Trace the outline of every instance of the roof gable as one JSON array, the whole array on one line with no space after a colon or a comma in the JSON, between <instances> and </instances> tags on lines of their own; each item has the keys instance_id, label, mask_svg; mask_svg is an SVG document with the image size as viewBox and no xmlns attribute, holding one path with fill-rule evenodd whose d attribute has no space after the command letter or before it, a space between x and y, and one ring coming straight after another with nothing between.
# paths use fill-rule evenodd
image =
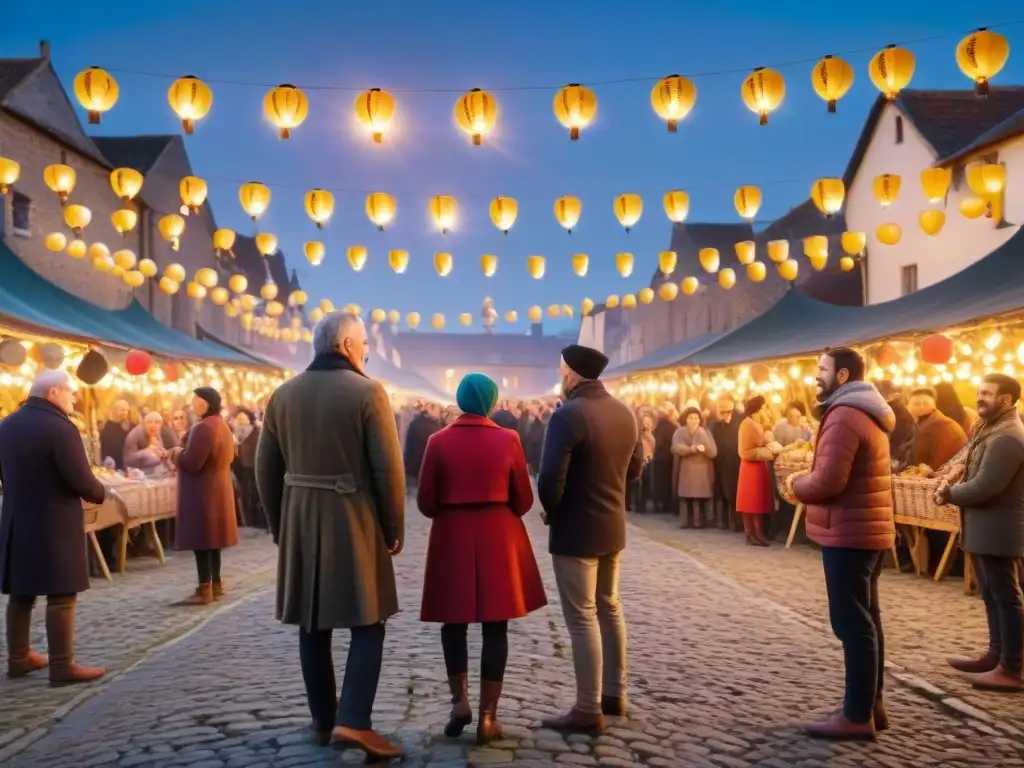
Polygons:
<instances>
[{"instance_id":1,"label":"roof gable","mask_svg":"<svg viewBox=\"0 0 1024 768\"><path fill-rule=\"evenodd\" d=\"M29 59L0 59L0 105L4 104L9 95L39 69L45 64L45 59L35 58Z\"/></svg>"}]
</instances>

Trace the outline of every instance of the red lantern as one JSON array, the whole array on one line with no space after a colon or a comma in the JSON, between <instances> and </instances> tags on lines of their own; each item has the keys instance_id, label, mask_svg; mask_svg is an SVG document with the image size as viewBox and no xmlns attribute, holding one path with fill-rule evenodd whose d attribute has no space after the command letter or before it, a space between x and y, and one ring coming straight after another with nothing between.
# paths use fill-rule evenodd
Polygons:
<instances>
[{"instance_id":1,"label":"red lantern","mask_svg":"<svg viewBox=\"0 0 1024 768\"><path fill-rule=\"evenodd\" d=\"M125 364L125 369L130 375L139 376L146 374L149 370L152 364L152 358L148 353L140 350L130 350L126 357Z\"/></svg>"},{"instance_id":2,"label":"red lantern","mask_svg":"<svg viewBox=\"0 0 1024 768\"><path fill-rule=\"evenodd\" d=\"M952 340L945 336L940 334L934 334L924 339L921 344L920 349L921 358L924 362L935 365L946 364L953 355L954 347Z\"/></svg>"},{"instance_id":3,"label":"red lantern","mask_svg":"<svg viewBox=\"0 0 1024 768\"><path fill-rule=\"evenodd\" d=\"M763 384L769 380L770 376L770 370L768 366L763 364L756 364L750 368L750 374L753 381L758 384Z\"/></svg>"},{"instance_id":4,"label":"red lantern","mask_svg":"<svg viewBox=\"0 0 1024 768\"><path fill-rule=\"evenodd\" d=\"M876 350L874 356L876 364L880 367L885 368L898 363L901 361L901 356L894 346L887 343L882 343Z\"/></svg>"},{"instance_id":5,"label":"red lantern","mask_svg":"<svg viewBox=\"0 0 1024 768\"><path fill-rule=\"evenodd\" d=\"M176 383L180 378L181 374L181 370L178 363L171 362L164 365L163 367L163 371L166 381L170 383Z\"/></svg>"}]
</instances>

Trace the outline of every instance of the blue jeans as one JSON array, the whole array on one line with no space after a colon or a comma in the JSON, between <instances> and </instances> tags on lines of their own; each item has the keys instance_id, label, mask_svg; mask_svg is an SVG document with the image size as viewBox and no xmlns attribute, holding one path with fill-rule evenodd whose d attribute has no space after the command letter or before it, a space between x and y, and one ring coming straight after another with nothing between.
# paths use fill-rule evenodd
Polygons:
<instances>
[{"instance_id":1,"label":"blue jeans","mask_svg":"<svg viewBox=\"0 0 1024 768\"><path fill-rule=\"evenodd\" d=\"M371 625L352 628L340 701L338 700L332 652L332 630L300 630L299 639L300 662L310 711L317 730L327 731L338 725L357 730L368 730L372 728L372 712L381 670L386 625L380 623Z\"/></svg>"}]
</instances>

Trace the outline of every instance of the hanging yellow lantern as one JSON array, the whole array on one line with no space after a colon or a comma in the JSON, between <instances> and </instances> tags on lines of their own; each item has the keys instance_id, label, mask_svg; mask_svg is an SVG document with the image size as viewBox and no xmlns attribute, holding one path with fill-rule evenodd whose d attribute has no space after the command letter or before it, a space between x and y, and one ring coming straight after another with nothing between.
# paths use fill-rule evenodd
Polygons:
<instances>
[{"instance_id":1,"label":"hanging yellow lantern","mask_svg":"<svg viewBox=\"0 0 1024 768\"><path fill-rule=\"evenodd\" d=\"M741 265L749 265L755 260L756 250L756 246L755 241L743 241L735 244L734 248L738 260Z\"/></svg>"},{"instance_id":2,"label":"hanging yellow lantern","mask_svg":"<svg viewBox=\"0 0 1024 768\"><path fill-rule=\"evenodd\" d=\"M273 89L266 94L264 101L264 112L267 118L279 131L280 139L288 139L291 135L291 131L301 125L308 115L308 101L306 96L300 89L288 84L283 84Z\"/></svg>"},{"instance_id":3,"label":"hanging yellow lantern","mask_svg":"<svg viewBox=\"0 0 1024 768\"><path fill-rule=\"evenodd\" d=\"M772 240L767 243L767 252L770 260L777 263L781 263L789 258L789 244L788 240Z\"/></svg>"},{"instance_id":4,"label":"hanging yellow lantern","mask_svg":"<svg viewBox=\"0 0 1024 768\"><path fill-rule=\"evenodd\" d=\"M87 110L87 120L89 124L99 124L101 120L101 114L111 109L118 102L119 90L117 82L109 73L99 67L89 67L78 74L75 78L73 88L76 97L83 108Z\"/></svg>"},{"instance_id":5,"label":"hanging yellow lantern","mask_svg":"<svg viewBox=\"0 0 1024 768\"><path fill-rule=\"evenodd\" d=\"M170 243L172 250L177 251L180 246L180 237L185 228L185 220L179 214L169 214L158 220L158 229L162 237Z\"/></svg>"},{"instance_id":6,"label":"hanging yellow lantern","mask_svg":"<svg viewBox=\"0 0 1024 768\"><path fill-rule=\"evenodd\" d=\"M643 204L642 199L638 194L628 193L617 197L614 203L614 210L616 217L627 233L629 233L631 229L639 220L643 211Z\"/></svg>"},{"instance_id":7,"label":"hanging yellow lantern","mask_svg":"<svg viewBox=\"0 0 1024 768\"><path fill-rule=\"evenodd\" d=\"M321 264L325 256L326 248L322 242L314 241L309 241L304 243L303 249L304 255L310 265L317 266Z\"/></svg>"},{"instance_id":8,"label":"hanging yellow lantern","mask_svg":"<svg viewBox=\"0 0 1024 768\"><path fill-rule=\"evenodd\" d=\"M57 252L63 251L67 245L67 237L61 232L54 232L47 234L44 241L46 246L50 251Z\"/></svg>"},{"instance_id":9,"label":"hanging yellow lantern","mask_svg":"<svg viewBox=\"0 0 1024 768\"><path fill-rule=\"evenodd\" d=\"M260 297L267 301L275 300L279 291L278 287L272 279L268 278L261 288L260 291Z\"/></svg>"},{"instance_id":10,"label":"hanging yellow lantern","mask_svg":"<svg viewBox=\"0 0 1024 768\"><path fill-rule=\"evenodd\" d=\"M573 272L576 276L583 277L588 273L589 265L589 259L588 254L578 253L572 255L571 260Z\"/></svg>"},{"instance_id":11,"label":"hanging yellow lantern","mask_svg":"<svg viewBox=\"0 0 1024 768\"><path fill-rule=\"evenodd\" d=\"M224 306L230 299L230 293L224 286L215 286L210 292L209 296L211 303L217 306Z\"/></svg>"},{"instance_id":12,"label":"hanging yellow lantern","mask_svg":"<svg viewBox=\"0 0 1024 768\"><path fill-rule=\"evenodd\" d=\"M561 309L560 305L556 304L548 305L547 312L548 316L553 319L557 319L561 314Z\"/></svg>"},{"instance_id":13,"label":"hanging yellow lantern","mask_svg":"<svg viewBox=\"0 0 1024 768\"><path fill-rule=\"evenodd\" d=\"M273 255L277 252L278 244L278 238L272 233L261 232L256 234L254 239L257 250L265 258Z\"/></svg>"},{"instance_id":14,"label":"hanging yellow lantern","mask_svg":"<svg viewBox=\"0 0 1024 768\"><path fill-rule=\"evenodd\" d=\"M135 253L127 249L122 249L115 252L112 257L115 265L126 271L136 268L137 260ZM90 255L94 257L110 255L108 250L101 244L94 244L90 251ZM94 246L102 246L100 249Z\"/></svg>"},{"instance_id":15,"label":"hanging yellow lantern","mask_svg":"<svg viewBox=\"0 0 1024 768\"><path fill-rule=\"evenodd\" d=\"M634 258L632 253L618 253L615 258L616 267L620 275L625 278L631 276L634 268Z\"/></svg>"},{"instance_id":16,"label":"hanging yellow lantern","mask_svg":"<svg viewBox=\"0 0 1024 768\"><path fill-rule=\"evenodd\" d=\"M1001 34L981 28L962 39L956 48L956 62L964 74L975 82L975 92L981 97L987 96L989 92L989 81L1003 69L1008 59L1010 47L1006 38Z\"/></svg>"},{"instance_id":17,"label":"hanging yellow lantern","mask_svg":"<svg viewBox=\"0 0 1024 768\"><path fill-rule=\"evenodd\" d=\"M746 271L747 277L751 282L760 283L765 280L767 273L766 265L762 262L758 261L754 261L748 265Z\"/></svg>"},{"instance_id":18,"label":"hanging yellow lantern","mask_svg":"<svg viewBox=\"0 0 1024 768\"><path fill-rule=\"evenodd\" d=\"M663 203L664 209L669 220L674 223L682 223L687 218L689 211L689 196L684 192L680 190L672 190L664 194Z\"/></svg>"},{"instance_id":19,"label":"hanging yellow lantern","mask_svg":"<svg viewBox=\"0 0 1024 768\"><path fill-rule=\"evenodd\" d=\"M304 204L306 212L309 217L316 225L320 230L326 222L327 223L333 214L335 202L333 194L327 190L319 189L314 189L307 192L304 199Z\"/></svg>"},{"instance_id":20,"label":"hanging yellow lantern","mask_svg":"<svg viewBox=\"0 0 1024 768\"><path fill-rule=\"evenodd\" d=\"M493 277L497 270L498 266L498 259L495 255L486 254L481 256L480 262L482 271L485 277Z\"/></svg>"},{"instance_id":21,"label":"hanging yellow lantern","mask_svg":"<svg viewBox=\"0 0 1024 768\"><path fill-rule=\"evenodd\" d=\"M960 211L963 216L969 219L977 219L984 215L988 207L986 200L979 198L965 198L960 203Z\"/></svg>"},{"instance_id":22,"label":"hanging yellow lantern","mask_svg":"<svg viewBox=\"0 0 1024 768\"><path fill-rule=\"evenodd\" d=\"M138 217L136 211L129 209L122 209L114 211L111 215L111 220L114 228L120 235L124 236L136 226Z\"/></svg>"},{"instance_id":23,"label":"hanging yellow lantern","mask_svg":"<svg viewBox=\"0 0 1024 768\"><path fill-rule=\"evenodd\" d=\"M358 245L348 246L346 253L347 260L353 270L357 272L361 271L364 267L368 258L368 249L364 246Z\"/></svg>"},{"instance_id":24,"label":"hanging yellow lantern","mask_svg":"<svg viewBox=\"0 0 1024 768\"><path fill-rule=\"evenodd\" d=\"M238 317L240 313L240 309L235 303L230 303L225 306L225 313L229 318L233 318Z\"/></svg>"},{"instance_id":25,"label":"hanging yellow lantern","mask_svg":"<svg viewBox=\"0 0 1024 768\"><path fill-rule=\"evenodd\" d=\"M335 311L335 306L330 299L321 299L319 306L324 313L327 313Z\"/></svg>"},{"instance_id":26,"label":"hanging yellow lantern","mask_svg":"<svg viewBox=\"0 0 1024 768\"><path fill-rule=\"evenodd\" d=\"M762 202L762 196L760 190L755 186L748 185L738 188L734 196L734 205L741 218L753 221L756 217Z\"/></svg>"},{"instance_id":27,"label":"hanging yellow lantern","mask_svg":"<svg viewBox=\"0 0 1024 768\"><path fill-rule=\"evenodd\" d=\"M723 268L718 274L718 280L719 284L722 288L727 290L732 288L736 282L736 274L733 268Z\"/></svg>"},{"instance_id":28,"label":"hanging yellow lantern","mask_svg":"<svg viewBox=\"0 0 1024 768\"><path fill-rule=\"evenodd\" d=\"M388 321L393 327L399 324L401 320L401 313L396 310L390 310L388 313Z\"/></svg>"},{"instance_id":29,"label":"hanging yellow lantern","mask_svg":"<svg viewBox=\"0 0 1024 768\"><path fill-rule=\"evenodd\" d=\"M618 308L620 305L620 300L619 296L614 294L608 296L605 301L605 305L606 309L612 310Z\"/></svg>"},{"instance_id":30,"label":"hanging yellow lantern","mask_svg":"<svg viewBox=\"0 0 1024 768\"><path fill-rule=\"evenodd\" d=\"M808 256L812 268L816 271L823 271L827 265L828 260L828 256L827 252L823 253L819 251Z\"/></svg>"},{"instance_id":31,"label":"hanging yellow lantern","mask_svg":"<svg viewBox=\"0 0 1024 768\"><path fill-rule=\"evenodd\" d=\"M915 65L914 55L910 51L890 45L873 56L869 65L869 75L872 82L889 100L895 99L902 90L908 86L914 73Z\"/></svg>"},{"instance_id":32,"label":"hanging yellow lantern","mask_svg":"<svg viewBox=\"0 0 1024 768\"><path fill-rule=\"evenodd\" d=\"M543 318L542 309L539 305L535 305L529 308L528 313L528 318L531 323L537 323L541 322Z\"/></svg>"},{"instance_id":33,"label":"hanging yellow lantern","mask_svg":"<svg viewBox=\"0 0 1024 768\"><path fill-rule=\"evenodd\" d=\"M760 125L767 125L769 115L781 105L785 94L785 82L783 76L776 71L762 67L758 67L744 80L741 90L742 99L747 108L758 115Z\"/></svg>"},{"instance_id":34,"label":"hanging yellow lantern","mask_svg":"<svg viewBox=\"0 0 1024 768\"><path fill-rule=\"evenodd\" d=\"M865 249L867 240L866 233L859 231L844 231L841 236L841 244L845 253L852 256L857 256L863 253Z\"/></svg>"},{"instance_id":35,"label":"hanging yellow lantern","mask_svg":"<svg viewBox=\"0 0 1024 768\"><path fill-rule=\"evenodd\" d=\"M444 277L448 276L451 272L453 267L453 259L451 253L439 252L434 254L434 263L435 269L439 276Z\"/></svg>"},{"instance_id":36,"label":"hanging yellow lantern","mask_svg":"<svg viewBox=\"0 0 1024 768\"><path fill-rule=\"evenodd\" d=\"M4 195L8 194L11 188L17 181L20 177L20 163L5 157L0 157L0 195Z\"/></svg>"},{"instance_id":37,"label":"hanging yellow lantern","mask_svg":"<svg viewBox=\"0 0 1024 768\"><path fill-rule=\"evenodd\" d=\"M194 281L200 285L208 289L211 289L217 286L219 278L217 273L214 269L206 267L197 270Z\"/></svg>"},{"instance_id":38,"label":"hanging yellow lantern","mask_svg":"<svg viewBox=\"0 0 1024 768\"><path fill-rule=\"evenodd\" d=\"M395 110L395 99L391 94L379 88L373 88L360 94L354 102L354 109L357 120L370 132L373 143L382 143L384 134L389 129Z\"/></svg>"},{"instance_id":39,"label":"hanging yellow lantern","mask_svg":"<svg viewBox=\"0 0 1024 768\"><path fill-rule=\"evenodd\" d=\"M409 328L415 330L419 326L421 321L421 317L419 313L415 312L410 312L406 317L406 322Z\"/></svg>"},{"instance_id":40,"label":"hanging yellow lantern","mask_svg":"<svg viewBox=\"0 0 1024 768\"><path fill-rule=\"evenodd\" d=\"M437 330L442 330L445 326L445 318L443 314L439 313L435 313L432 317L431 322L432 327Z\"/></svg>"},{"instance_id":41,"label":"hanging yellow lantern","mask_svg":"<svg viewBox=\"0 0 1024 768\"><path fill-rule=\"evenodd\" d=\"M792 259L789 259L777 264L777 270L779 275L784 279L791 282L796 280L799 272L799 265L797 261Z\"/></svg>"},{"instance_id":42,"label":"hanging yellow lantern","mask_svg":"<svg viewBox=\"0 0 1024 768\"><path fill-rule=\"evenodd\" d=\"M495 124L498 112L496 100L492 95L478 88L474 88L459 99L456 104L454 110L456 122L460 129L470 136L474 145L481 145L483 136L491 132Z\"/></svg>"},{"instance_id":43,"label":"hanging yellow lantern","mask_svg":"<svg viewBox=\"0 0 1024 768\"><path fill-rule=\"evenodd\" d=\"M273 318L279 317L284 314L285 308L281 303L276 301L269 301L265 307L265 311L266 315Z\"/></svg>"},{"instance_id":44,"label":"hanging yellow lantern","mask_svg":"<svg viewBox=\"0 0 1024 768\"><path fill-rule=\"evenodd\" d=\"M653 302L655 295L653 289L645 287L639 290L637 295L638 299L641 304L647 305Z\"/></svg>"},{"instance_id":45,"label":"hanging yellow lantern","mask_svg":"<svg viewBox=\"0 0 1024 768\"><path fill-rule=\"evenodd\" d=\"M876 230L876 237L881 244L891 246L896 245L900 240L902 236L902 231L900 226L895 223L881 223Z\"/></svg>"},{"instance_id":46,"label":"hanging yellow lantern","mask_svg":"<svg viewBox=\"0 0 1024 768\"><path fill-rule=\"evenodd\" d=\"M922 230L926 234L930 236L937 236L945 224L946 218L945 214L942 210L928 209L920 213L919 218L919 223Z\"/></svg>"},{"instance_id":47,"label":"hanging yellow lantern","mask_svg":"<svg viewBox=\"0 0 1024 768\"><path fill-rule=\"evenodd\" d=\"M853 257L847 256L842 256L839 261L840 269L845 272L851 271L856 267L856 263Z\"/></svg>"},{"instance_id":48,"label":"hanging yellow lantern","mask_svg":"<svg viewBox=\"0 0 1024 768\"><path fill-rule=\"evenodd\" d=\"M158 272L158 265L151 259L145 258L138 261L137 270L146 278L153 278Z\"/></svg>"},{"instance_id":49,"label":"hanging yellow lantern","mask_svg":"<svg viewBox=\"0 0 1024 768\"><path fill-rule=\"evenodd\" d=\"M71 257L77 259L84 258L87 252L87 245L82 239L74 239L69 242L67 246L66 253ZM113 266L112 261L111 262L111 266Z\"/></svg>"},{"instance_id":50,"label":"hanging yellow lantern","mask_svg":"<svg viewBox=\"0 0 1024 768\"><path fill-rule=\"evenodd\" d=\"M243 312L251 312L256 308L258 301L255 296L249 294L245 294L239 297L239 305Z\"/></svg>"},{"instance_id":51,"label":"hanging yellow lantern","mask_svg":"<svg viewBox=\"0 0 1024 768\"><path fill-rule=\"evenodd\" d=\"M658 256L658 262L660 271L666 276L672 274L676 268L678 259L676 251L661 251Z\"/></svg>"},{"instance_id":52,"label":"hanging yellow lantern","mask_svg":"<svg viewBox=\"0 0 1024 768\"><path fill-rule=\"evenodd\" d=\"M87 253L90 258L94 259L106 256L111 256L110 249L103 243L97 242L88 246ZM131 259L127 266L119 263L115 257L115 264L120 265L124 269L131 269L135 264L135 255L130 251L126 252L131 255Z\"/></svg>"},{"instance_id":53,"label":"hanging yellow lantern","mask_svg":"<svg viewBox=\"0 0 1024 768\"><path fill-rule=\"evenodd\" d=\"M580 219L582 208L582 204L580 200L573 196L564 196L557 199L554 205L554 215L559 224L571 234L573 229Z\"/></svg>"},{"instance_id":54,"label":"hanging yellow lantern","mask_svg":"<svg viewBox=\"0 0 1024 768\"><path fill-rule=\"evenodd\" d=\"M237 273L231 276L228 281L228 286L233 293L240 294L244 294L248 286L248 281L245 275Z\"/></svg>"},{"instance_id":55,"label":"hanging yellow lantern","mask_svg":"<svg viewBox=\"0 0 1024 768\"><path fill-rule=\"evenodd\" d=\"M250 181L240 186L239 195L241 206L253 221L257 221L265 212L269 206L271 198L271 190L262 183Z\"/></svg>"},{"instance_id":56,"label":"hanging yellow lantern","mask_svg":"<svg viewBox=\"0 0 1024 768\"><path fill-rule=\"evenodd\" d=\"M581 315L586 316L590 314L594 307L594 303L592 299L588 298L584 298L581 302Z\"/></svg>"},{"instance_id":57,"label":"hanging yellow lantern","mask_svg":"<svg viewBox=\"0 0 1024 768\"><path fill-rule=\"evenodd\" d=\"M432 219L435 225L440 231L442 235L445 235L449 229L453 227L456 221L458 207L457 202L454 197L445 195L439 195L431 198L429 208Z\"/></svg>"},{"instance_id":58,"label":"hanging yellow lantern","mask_svg":"<svg viewBox=\"0 0 1024 768\"><path fill-rule=\"evenodd\" d=\"M213 235L213 241L216 256L220 257L226 253L231 254L236 238L236 232L228 228L222 228L215 231Z\"/></svg>"},{"instance_id":59,"label":"hanging yellow lantern","mask_svg":"<svg viewBox=\"0 0 1024 768\"><path fill-rule=\"evenodd\" d=\"M661 299L665 301L673 301L678 295L678 286L672 282L666 282L659 285L658 293Z\"/></svg>"},{"instance_id":60,"label":"hanging yellow lantern","mask_svg":"<svg viewBox=\"0 0 1024 768\"><path fill-rule=\"evenodd\" d=\"M803 243L804 255L811 259L819 258L824 255L827 259L828 251L828 238L823 235L814 235L803 238Z\"/></svg>"},{"instance_id":61,"label":"hanging yellow lantern","mask_svg":"<svg viewBox=\"0 0 1024 768\"><path fill-rule=\"evenodd\" d=\"M72 204L64 207L63 214L65 222L69 228L73 230L76 235L80 235L84 229L90 223L92 216L90 209L82 205Z\"/></svg>"},{"instance_id":62,"label":"hanging yellow lantern","mask_svg":"<svg viewBox=\"0 0 1024 768\"><path fill-rule=\"evenodd\" d=\"M362 311L360 306L356 304L348 304L344 306L344 311L348 313L353 315L360 316Z\"/></svg>"},{"instance_id":63,"label":"hanging yellow lantern","mask_svg":"<svg viewBox=\"0 0 1024 768\"><path fill-rule=\"evenodd\" d=\"M966 179L969 187L974 194L980 197L988 199L1000 194L1005 189L1006 179L1006 167L998 163L989 163L981 161L967 164L966 169Z\"/></svg>"},{"instance_id":64,"label":"hanging yellow lantern","mask_svg":"<svg viewBox=\"0 0 1024 768\"><path fill-rule=\"evenodd\" d=\"M840 211L843 205L845 197L845 186L843 180L839 178L823 178L816 181L812 187L811 198L817 208L827 217L831 217Z\"/></svg>"},{"instance_id":65,"label":"hanging yellow lantern","mask_svg":"<svg viewBox=\"0 0 1024 768\"><path fill-rule=\"evenodd\" d=\"M506 235L516 220L518 211L518 203L514 198L498 196L490 204L490 217L494 225Z\"/></svg>"},{"instance_id":66,"label":"hanging yellow lantern","mask_svg":"<svg viewBox=\"0 0 1024 768\"><path fill-rule=\"evenodd\" d=\"M371 193L367 198L365 207L368 219L378 227L379 231L384 231L385 227L392 222L396 214L397 208L395 198L388 193Z\"/></svg>"},{"instance_id":67,"label":"hanging yellow lantern","mask_svg":"<svg viewBox=\"0 0 1024 768\"><path fill-rule=\"evenodd\" d=\"M144 179L143 175L138 171L131 168L124 167L113 170L110 174L110 181L111 187L115 195L123 201L127 203L138 195L143 185Z\"/></svg>"},{"instance_id":68,"label":"hanging yellow lantern","mask_svg":"<svg viewBox=\"0 0 1024 768\"><path fill-rule=\"evenodd\" d=\"M472 314L464 312L460 314L458 319L461 325L466 326L470 326L472 323Z\"/></svg>"},{"instance_id":69,"label":"hanging yellow lantern","mask_svg":"<svg viewBox=\"0 0 1024 768\"><path fill-rule=\"evenodd\" d=\"M699 250L698 256L700 264L705 271L712 274L719 270L720 262L720 255L718 250L714 248L703 248Z\"/></svg>"},{"instance_id":70,"label":"hanging yellow lantern","mask_svg":"<svg viewBox=\"0 0 1024 768\"><path fill-rule=\"evenodd\" d=\"M650 95L652 107L657 115L666 121L668 132L677 132L678 121L683 120L690 112L695 104L696 96L696 88L692 81L677 74L673 74L659 81L652 90Z\"/></svg>"},{"instance_id":71,"label":"hanging yellow lantern","mask_svg":"<svg viewBox=\"0 0 1024 768\"><path fill-rule=\"evenodd\" d=\"M684 295L692 295L697 292L700 286L699 280L695 277L690 276L684 278L681 282L680 286Z\"/></svg>"},{"instance_id":72,"label":"hanging yellow lantern","mask_svg":"<svg viewBox=\"0 0 1024 768\"><path fill-rule=\"evenodd\" d=\"M371 323L380 324L384 322L386 318L386 312L382 309L376 308L371 311L370 315Z\"/></svg>"},{"instance_id":73,"label":"hanging yellow lantern","mask_svg":"<svg viewBox=\"0 0 1024 768\"><path fill-rule=\"evenodd\" d=\"M854 81L854 71L851 65L841 59L828 54L814 66L811 75L812 85L816 93L827 102L828 113L836 113L836 102L848 93Z\"/></svg>"},{"instance_id":74,"label":"hanging yellow lantern","mask_svg":"<svg viewBox=\"0 0 1024 768\"><path fill-rule=\"evenodd\" d=\"M208 190L207 183L203 179L193 176L186 176L181 181L179 185L179 192L182 204L186 206L194 213L198 213L200 208L207 199Z\"/></svg>"},{"instance_id":75,"label":"hanging yellow lantern","mask_svg":"<svg viewBox=\"0 0 1024 768\"><path fill-rule=\"evenodd\" d=\"M922 170L920 175L923 192L927 200L932 203L941 203L945 198L952 180L952 169L947 167L939 167Z\"/></svg>"},{"instance_id":76,"label":"hanging yellow lantern","mask_svg":"<svg viewBox=\"0 0 1024 768\"><path fill-rule=\"evenodd\" d=\"M204 82L193 76L189 75L178 79L171 85L168 94L168 101L171 108L182 122L183 129L186 134L193 134L195 121L205 117L212 105L213 96L210 89Z\"/></svg>"},{"instance_id":77,"label":"hanging yellow lantern","mask_svg":"<svg viewBox=\"0 0 1024 768\"><path fill-rule=\"evenodd\" d=\"M94 269L102 273L111 273L115 268L112 258L109 256L100 256L92 261ZM76 242L83 242L81 241L73 241Z\"/></svg>"},{"instance_id":78,"label":"hanging yellow lantern","mask_svg":"<svg viewBox=\"0 0 1024 768\"><path fill-rule=\"evenodd\" d=\"M518 313L514 310L510 310L505 313L504 318L506 322L511 323L516 323L518 320Z\"/></svg>"},{"instance_id":79,"label":"hanging yellow lantern","mask_svg":"<svg viewBox=\"0 0 1024 768\"><path fill-rule=\"evenodd\" d=\"M198 301L200 301L206 297L207 289L203 286L195 282L189 282L186 286L186 292L189 297Z\"/></svg>"},{"instance_id":80,"label":"hanging yellow lantern","mask_svg":"<svg viewBox=\"0 0 1024 768\"><path fill-rule=\"evenodd\" d=\"M637 305L637 297L633 294L627 294L622 297L621 305L624 310L631 310L636 309Z\"/></svg>"},{"instance_id":81,"label":"hanging yellow lantern","mask_svg":"<svg viewBox=\"0 0 1024 768\"><path fill-rule=\"evenodd\" d=\"M597 113L597 97L589 88L576 84L571 84L561 89L554 98L553 106L555 115L559 122L565 127L569 128L571 140L578 140L580 130L590 125Z\"/></svg>"},{"instance_id":82,"label":"hanging yellow lantern","mask_svg":"<svg viewBox=\"0 0 1024 768\"><path fill-rule=\"evenodd\" d=\"M401 274L405 272L407 268L409 259L408 251L400 249L393 249L388 252L389 265L396 274Z\"/></svg>"},{"instance_id":83,"label":"hanging yellow lantern","mask_svg":"<svg viewBox=\"0 0 1024 768\"><path fill-rule=\"evenodd\" d=\"M164 276L169 278L176 283L180 283L186 281L186 272L183 266L177 263L171 263L165 267Z\"/></svg>"},{"instance_id":84,"label":"hanging yellow lantern","mask_svg":"<svg viewBox=\"0 0 1024 768\"><path fill-rule=\"evenodd\" d=\"M532 255L527 257L527 263L528 273L535 279L541 279L545 273L545 260L543 256Z\"/></svg>"},{"instance_id":85,"label":"hanging yellow lantern","mask_svg":"<svg viewBox=\"0 0 1024 768\"><path fill-rule=\"evenodd\" d=\"M76 182L76 174L73 168L64 164L52 164L45 167L43 176L44 182L49 189L57 194L62 204L66 202L70 194L74 189Z\"/></svg>"},{"instance_id":86,"label":"hanging yellow lantern","mask_svg":"<svg viewBox=\"0 0 1024 768\"><path fill-rule=\"evenodd\" d=\"M173 295L177 293L180 287L180 283L164 275L159 281L158 286L161 292L167 295Z\"/></svg>"},{"instance_id":87,"label":"hanging yellow lantern","mask_svg":"<svg viewBox=\"0 0 1024 768\"><path fill-rule=\"evenodd\" d=\"M901 187L901 176L894 174L881 174L873 180L872 190L875 197L879 204L883 207L888 207L895 203L898 197Z\"/></svg>"},{"instance_id":88,"label":"hanging yellow lantern","mask_svg":"<svg viewBox=\"0 0 1024 768\"><path fill-rule=\"evenodd\" d=\"M127 271L122 275L122 279L125 283L125 284L134 289L141 287L145 282L145 278L140 271L132 270L131 271Z\"/></svg>"}]
</instances>

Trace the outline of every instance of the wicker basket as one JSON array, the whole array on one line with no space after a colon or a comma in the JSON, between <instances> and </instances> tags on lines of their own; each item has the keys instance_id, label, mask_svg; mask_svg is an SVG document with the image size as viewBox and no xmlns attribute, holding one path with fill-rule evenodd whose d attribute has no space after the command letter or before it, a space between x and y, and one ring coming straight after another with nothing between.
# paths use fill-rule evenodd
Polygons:
<instances>
[{"instance_id":1,"label":"wicker basket","mask_svg":"<svg viewBox=\"0 0 1024 768\"><path fill-rule=\"evenodd\" d=\"M773 468L775 475L778 492L780 497L789 504L795 505L799 502L786 492L786 480L788 476L796 472L806 471L810 469L811 465L811 461L801 461L797 462L787 461L780 458L773 461Z\"/></svg>"},{"instance_id":2,"label":"wicker basket","mask_svg":"<svg viewBox=\"0 0 1024 768\"><path fill-rule=\"evenodd\" d=\"M917 478L896 475L892 477L892 484L894 511L897 517L906 518L921 522L922 527L929 527L926 523L935 522L948 526L954 526L957 531L960 526L960 515L957 507L950 505L937 506L934 501L934 495L939 483L939 479Z\"/></svg>"}]
</instances>

